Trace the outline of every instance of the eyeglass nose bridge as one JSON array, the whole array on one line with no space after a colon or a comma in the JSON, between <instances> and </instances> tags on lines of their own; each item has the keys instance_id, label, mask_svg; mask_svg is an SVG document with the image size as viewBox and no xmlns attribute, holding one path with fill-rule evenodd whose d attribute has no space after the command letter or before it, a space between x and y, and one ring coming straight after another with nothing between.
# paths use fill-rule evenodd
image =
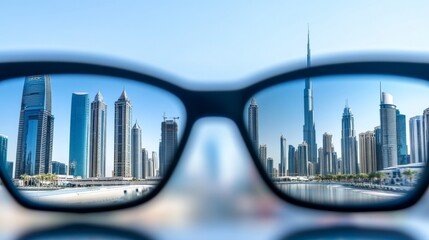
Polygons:
<instances>
[{"instance_id":1,"label":"eyeglass nose bridge","mask_svg":"<svg viewBox=\"0 0 429 240\"><path fill-rule=\"evenodd\" d=\"M189 93L184 95L184 100L186 108L188 112L188 116L189 120L193 122L200 118L207 117L225 117L231 119L236 122L242 118L243 114L243 107L245 103L246 99L241 92L237 91L204 91L200 92L195 92Z\"/></svg>"}]
</instances>

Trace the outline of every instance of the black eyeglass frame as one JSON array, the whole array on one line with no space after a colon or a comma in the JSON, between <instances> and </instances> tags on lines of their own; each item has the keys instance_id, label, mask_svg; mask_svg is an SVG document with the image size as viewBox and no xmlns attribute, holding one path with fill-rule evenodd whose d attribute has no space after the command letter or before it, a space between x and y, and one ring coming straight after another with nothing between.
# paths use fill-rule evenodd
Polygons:
<instances>
[{"instance_id":1,"label":"black eyeglass frame","mask_svg":"<svg viewBox=\"0 0 429 240\"><path fill-rule=\"evenodd\" d=\"M25 207L38 210L83 213L110 211L139 205L152 199L158 194L168 181L177 165L189 137L193 124L199 119L205 117L223 117L231 119L237 126L256 167L265 183L279 198L296 205L308 208L323 210L343 212L358 212L398 210L409 207L416 203L425 192L429 183L429 172L425 169L420 183L411 194L400 199L379 204L374 204L362 206L357 205L341 206L306 202L289 196L283 192L272 182L262 166L249 138L243 113L250 98L262 90L281 83L313 77L352 74L378 74L410 77L429 81L429 63L390 61L367 61L339 63L308 67L279 74L238 90L195 91L186 89L165 80L133 70L93 63L86 63L66 61L44 61L21 61L0 63L0 81L24 76L48 74L87 74L111 76L148 84L163 89L179 98L185 106L186 116L186 122L181 140L173 160L166 174L155 188L140 199L121 204L114 204L110 206L92 206L88 207L60 206L51 206L47 204L31 201L22 196L4 172L0 170L0 177L4 185L16 201Z\"/></svg>"}]
</instances>

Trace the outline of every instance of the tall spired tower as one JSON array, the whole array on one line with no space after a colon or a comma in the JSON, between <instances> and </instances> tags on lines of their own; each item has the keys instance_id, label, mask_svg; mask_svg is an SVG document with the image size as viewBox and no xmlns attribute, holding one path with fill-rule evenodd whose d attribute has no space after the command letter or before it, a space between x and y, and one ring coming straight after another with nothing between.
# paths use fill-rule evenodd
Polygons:
<instances>
[{"instance_id":1,"label":"tall spired tower","mask_svg":"<svg viewBox=\"0 0 429 240\"><path fill-rule=\"evenodd\" d=\"M317 160L317 148L316 139L315 126L313 116L313 99L312 82L310 78L306 78L305 82L304 97L304 117L303 136L303 140L307 143L308 147L308 161L315 164ZM308 31L307 54L307 67L311 66L310 42L309 29Z\"/></svg>"}]
</instances>

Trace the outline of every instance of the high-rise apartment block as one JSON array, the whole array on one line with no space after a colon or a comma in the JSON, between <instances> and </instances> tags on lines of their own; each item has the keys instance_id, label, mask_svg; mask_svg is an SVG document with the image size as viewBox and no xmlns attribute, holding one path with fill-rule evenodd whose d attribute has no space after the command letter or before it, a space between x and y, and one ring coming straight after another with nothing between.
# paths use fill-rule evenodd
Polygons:
<instances>
[{"instance_id":1,"label":"high-rise apartment block","mask_svg":"<svg viewBox=\"0 0 429 240\"><path fill-rule=\"evenodd\" d=\"M96 95L94 100L91 104L90 134L90 152L89 173L89 177L105 177L106 147L106 134L107 112L107 106L104 102L103 97L100 91Z\"/></svg>"},{"instance_id":2,"label":"high-rise apartment block","mask_svg":"<svg viewBox=\"0 0 429 240\"><path fill-rule=\"evenodd\" d=\"M131 139L132 117L132 106L130 101L125 90L125 88L118 99L115 103L115 111L114 134L114 177L132 177L131 166Z\"/></svg>"},{"instance_id":3,"label":"high-rise apartment block","mask_svg":"<svg viewBox=\"0 0 429 240\"><path fill-rule=\"evenodd\" d=\"M359 145L360 167L360 172L369 174L370 173L377 172L376 159L376 143L375 136L374 132L370 131L367 131L367 132L359 134Z\"/></svg>"}]
</instances>

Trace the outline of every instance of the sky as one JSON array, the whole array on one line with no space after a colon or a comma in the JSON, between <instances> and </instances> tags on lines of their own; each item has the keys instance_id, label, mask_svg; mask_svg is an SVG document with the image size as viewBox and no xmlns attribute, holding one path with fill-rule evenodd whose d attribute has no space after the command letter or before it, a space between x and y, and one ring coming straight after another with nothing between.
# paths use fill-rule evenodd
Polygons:
<instances>
[{"instance_id":1,"label":"sky","mask_svg":"<svg viewBox=\"0 0 429 240\"><path fill-rule=\"evenodd\" d=\"M318 64L321 58L342 54L394 52L429 54L429 20L427 13L429 2L425 0L406 2L399 0L381 0L341 1L335 0L315 1L311 0L271 1L258 1L248 0L201 2L196 0L174 1L106 1L102 0L94 1L69 1L44 0L43 4L29 0L18 0L1 2L0 27L0 53L58 51L76 52L82 55L89 54L112 57L150 66L180 77L173 83L191 86L204 82L216 86L231 83L247 83L248 78L267 71L277 66L286 66L297 61L306 61L307 26L310 25L312 64ZM372 129L376 122L360 127L363 114L358 111L360 103L347 93L338 97L338 104L330 115L340 120L346 97L355 116L357 132ZM319 147L323 131L332 131L335 141L339 141L334 129L317 114L324 106L317 106L316 99L324 95L315 82L314 87L316 128ZM8 102L8 109L19 109L20 100L5 101L5 97L12 94L19 99L23 86L15 86L0 94L0 102ZM400 111L405 110L399 93L389 89L386 84L386 91L392 93ZM284 133L291 144L299 144L285 129L279 128L276 134ZM111 108L114 101L120 94L121 85L107 103ZM61 109L55 109L56 121L60 122ZM297 119L297 132L302 130L302 121ZM302 96L296 95L297 104L302 104ZM92 100L98 88L89 91ZM129 93L132 102L137 105L136 97ZM225 151L235 146L224 144ZM264 101L257 99L262 111ZM303 87L297 86L297 93L301 94ZM408 118L414 114L420 111L406 113ZM114 111L109 107L109 116ZM340 146L334 141L337 150ZM378 93L378 84L374 89ZM301 118L304 113L297 113Z\"/></svg>"}]
</instances>

